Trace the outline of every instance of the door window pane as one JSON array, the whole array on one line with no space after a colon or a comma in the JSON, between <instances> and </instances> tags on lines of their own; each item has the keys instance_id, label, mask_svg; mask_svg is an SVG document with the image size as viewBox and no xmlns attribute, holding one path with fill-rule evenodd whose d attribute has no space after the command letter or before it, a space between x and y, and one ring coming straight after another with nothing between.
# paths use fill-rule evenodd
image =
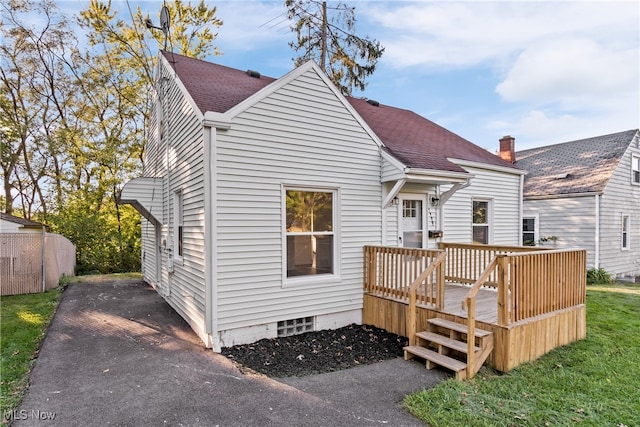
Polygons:
<instances>
[{"instance_id":1,"label":"door window pane","mask_svg":"<svg viewBox=\"0 0 640 427\"><path fill-rule=\"evenodd\" d=\"M423 248L423 207L422 200L403 200L402 237L402 246L404 247Z\"/></svg>"}]
</instances>

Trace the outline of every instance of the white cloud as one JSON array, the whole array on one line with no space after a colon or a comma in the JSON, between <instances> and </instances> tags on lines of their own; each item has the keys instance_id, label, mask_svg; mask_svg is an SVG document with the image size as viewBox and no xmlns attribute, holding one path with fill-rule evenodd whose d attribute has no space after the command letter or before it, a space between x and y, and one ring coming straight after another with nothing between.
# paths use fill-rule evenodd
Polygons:
<instances>
[{"instance_id":1,"label":"white cloud","mask_svg":"<svg viewBox=\"0 0 640 427\"><path fill-rule=\"evenodd\" d=\"M374 35L387 48L382 59L391 65L399 68L416 65L432 67L460 67L487 64L499 65L531 44L568 35L577 37L588 35L598 41L618 41L623 37L637 46L638 6L635 2L511 2L426 2L373 4L369 7L359 9L369 20L379 23L380 36Z\"/></svg>"},{"instance_id":2,"label":"white cloud","mask_svg":"<svg viewBox=\"0 0 640 427\"><path fill-rule=\"evenodd\" d=\"M551 100L565 108L590 108L596 99L609 97L616 98L620 95L632 91L638 94L638 73L639 67L637 50L614 51L588 39L561 39L528 47L519 55L504 81L497 85L496 91L508 102L522 102L547 103Z\"/></svg>"}]
</instances>

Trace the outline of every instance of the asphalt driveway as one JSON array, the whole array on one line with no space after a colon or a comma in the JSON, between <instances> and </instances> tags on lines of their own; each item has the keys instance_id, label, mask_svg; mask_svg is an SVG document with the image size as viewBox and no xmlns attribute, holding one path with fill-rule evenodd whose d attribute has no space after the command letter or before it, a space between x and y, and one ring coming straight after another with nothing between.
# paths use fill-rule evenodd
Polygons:
<instances>
[{"instance_id":1,"label":"asphalt driveway","mask_svg":"<svg viewBox=\"0 0 640 427\"><path fill-rule=\"evenodd\" d=\"M397 359L338 372L299 378L274 379L242 374L228 359L206 348L188 326L152 288L140 281L122 281L70 285L65 291L30 377L30 386L20 407L14 414L14 426L299 426L420 426L420 422L404 409L401 402L406 394L433 386L447 376L441 371L427 371L422 364Z\"/></svg>"}]
</instances>

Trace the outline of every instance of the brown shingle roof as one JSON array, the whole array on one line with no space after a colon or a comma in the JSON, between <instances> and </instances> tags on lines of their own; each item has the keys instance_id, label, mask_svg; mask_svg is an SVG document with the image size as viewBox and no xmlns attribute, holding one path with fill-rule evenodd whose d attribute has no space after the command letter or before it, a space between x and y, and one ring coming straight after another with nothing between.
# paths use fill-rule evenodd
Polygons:
<instances>
[{"instance_id":1,"label":"brown shingle roof","mask_svg":"<svg viewBox=\"0 0 640 427\"><path fill-rule=\"evenodd\" d=\"M448 158L464 160L504 167L515 167L495 155L448 130L425 118L411 111L383 105L375 106L362 99L348 98L351 104L383 142L388 150L392 154L410 168L429 169L459 172L465 172L462 168L449 161Z\"/></svg>"},{"instance_id":2,"label":"brown shingle roof","mask_svg":"<svg viewBox=\"0 0 640 427\"><path fill-rule=\"evenodd\" d=\"M511 164L504 161L497 156L419 115L411 111L383 105L374 106L361 99L347 98L349 102L381 140L386 147L387 151L410 168L459 172L466 172L462 168L447 160L453 158L509 168L516 168ZM243 71L168 52L161 52L174 68L176 73L202 113L209 111L223 113L277 80L269 77L252 78Z\"/></svg>"},{"instance_id":3,"label":"brown shingle roof","mask_svg":"<svg viewBox=\"0 0 640 427\"><path fill-rule=\"evenodd\" d=\"M602 193L625 152L631 143L638 130L634 129L622 132L525 150L516 153L516 165L529 173L525 175L524 190L524 197L585 193Z\"/></svg>"},{"instance_id":4,"label":"brown shingle roof","mask_svg":"<svg viewBox=\"0 0 640 427\"><path fill-rule=\"evenodd\" d=\"M263 76L259 78L252 77L243 71L169 52L161 52L169 63L173 66L176 73L202 113L209 111L223 113L248 98L271 83L276 79Z\"/></svg>"}]
</instances>

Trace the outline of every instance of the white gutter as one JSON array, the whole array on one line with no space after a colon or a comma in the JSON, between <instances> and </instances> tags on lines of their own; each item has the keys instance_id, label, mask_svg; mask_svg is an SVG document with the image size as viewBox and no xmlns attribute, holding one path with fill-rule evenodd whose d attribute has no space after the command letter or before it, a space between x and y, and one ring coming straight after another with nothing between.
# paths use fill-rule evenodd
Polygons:
<instances>
[{"instance_id":1,"label":"white gutter","mask_svg":"<svg viewBox=\"0 0 640 427\"><path fill-rule=\"evenodd\" d=\"M464 166L495 171L512 174L521 175L527 174L528 172L524 170L513 167L509 167L490 164L472 161L453 158L448 158L446 159L459 166Z\"/></svg>"},{"instance_id":2,"label":"white gutter","mask_svg":"<svg viewBox=\"0 0 640 427\"><path fill-rule=\"evenodd\" d=\"M519 201L519 224L518 245L523 245L524 242L522 241L523 237L523 214L524 200L523 196L524 192L524 175L520 175ZM539 227L538 221L536 221L536 225Z\"/></svg>"}]
</instances>

